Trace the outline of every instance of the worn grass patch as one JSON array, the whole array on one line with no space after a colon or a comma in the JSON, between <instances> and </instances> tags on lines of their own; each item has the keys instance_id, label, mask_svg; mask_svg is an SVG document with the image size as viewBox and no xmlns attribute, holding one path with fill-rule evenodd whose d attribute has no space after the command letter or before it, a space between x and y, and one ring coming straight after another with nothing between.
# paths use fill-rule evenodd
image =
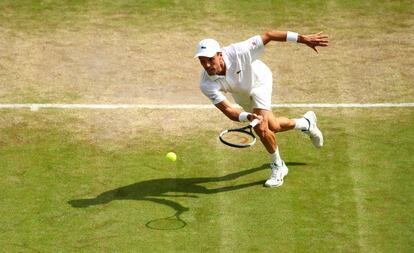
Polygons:
<instances>
[{"instance_id":1,"label":"worn grass patch","mask_svg":"<svg viewBox=\"0 0 414 253\"><path fill-rule=\"evenodd\" d=\"M201 3L189 1L49 1L1 1L0 8L1 31L0 36L0 100L5 103L42 103L46 102L113 103L208 103L199 90L198 85L200 65L193 57L195 44L202 38L214 37L224 45L242 40L269 29L294 30L305 34L322 30L330 36L330 47L322 49L319 56L306 47L288 43L270 44L262 58L272 69L274 77L274 94L273 99L274 103L319 102L335 103L340 102L412 102L414 95L412 84L414 77L411 70L414 66L413 57L406 57L413 54L413 8L410 1L330 1L326 2L314 1L236 1L209 1Z\"/></svg>"}]
</instances>

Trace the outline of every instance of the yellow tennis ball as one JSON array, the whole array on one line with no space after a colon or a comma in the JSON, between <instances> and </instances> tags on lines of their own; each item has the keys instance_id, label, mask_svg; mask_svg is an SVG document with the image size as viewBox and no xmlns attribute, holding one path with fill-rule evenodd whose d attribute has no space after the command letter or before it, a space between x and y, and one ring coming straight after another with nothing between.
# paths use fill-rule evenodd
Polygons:
<instances>
[{"instance_id":1,"label":"yellow tennis ball","mask_svg":"<svg viewBox=\"0 0 414 253\"><path fill-rule=\"evenodd\" d=\"M166 158L171 161L176 161L177 157L177 155L173 152L169 152L168 154L167 152Z\"/></svg>"}]
</instances>

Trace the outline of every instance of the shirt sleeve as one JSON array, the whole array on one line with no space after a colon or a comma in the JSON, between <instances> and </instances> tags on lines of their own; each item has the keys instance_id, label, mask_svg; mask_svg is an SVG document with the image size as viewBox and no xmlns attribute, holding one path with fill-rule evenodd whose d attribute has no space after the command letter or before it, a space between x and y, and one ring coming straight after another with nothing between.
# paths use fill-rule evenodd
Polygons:
<instances>
[{"instance_id":1,"label":"shirt sleeve","mask_svg":"<svg viewBox=\"0 0 414 253\"><path fill-rule=\"evenodd\" d=\"M220 85L215 82L210 80L202 79L200 83L200 88L203 94L210 99L211 102L215 105L225 100L226 98L222 92L220 90Z\"/></svg>"},{"instance_id":2,"label":"shirt sleeve","mask_svg":"<svg viewBox=\"0 0 414 253\"><path fill-rule=\"evenodd\" d=\"M251 62L252 62L258 59L261 55L264 50L264 45L262 39L260 35L256 35L256 36L250 38L244 41L237 43L234 44L235 47L238 54L249 54L251 57Z\"/></svg>"}]
</instances>

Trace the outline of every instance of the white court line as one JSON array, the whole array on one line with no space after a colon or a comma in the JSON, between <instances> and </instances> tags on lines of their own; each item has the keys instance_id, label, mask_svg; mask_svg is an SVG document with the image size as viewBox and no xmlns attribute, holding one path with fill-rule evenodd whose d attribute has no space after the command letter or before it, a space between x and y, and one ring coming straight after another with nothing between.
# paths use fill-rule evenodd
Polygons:
<instances>
[{"instance_id":1,"label":"white court line","mask_svg":"<svg viewBox=\"0 0 414 253\"><path fill-rule=\"evenodd\" d=\"M0 104L0 109L24 109L26 108L31 110L36 111L40 109L207 109L216 108L212 105L194 104L165 104L161 105L151 104ZM320 103L318 104L272 104L272 108L378 108L401 107L414 107L414 103L372 103L368 104L352 103L336 104Z\"/></svg>"}]
</instances>

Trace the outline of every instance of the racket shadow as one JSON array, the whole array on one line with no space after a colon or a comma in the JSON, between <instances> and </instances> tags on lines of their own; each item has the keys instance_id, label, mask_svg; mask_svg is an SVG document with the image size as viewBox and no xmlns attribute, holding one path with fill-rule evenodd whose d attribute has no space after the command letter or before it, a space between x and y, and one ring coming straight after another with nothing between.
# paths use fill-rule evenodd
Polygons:
<instances>
[{"instance_id":1,"label":"racket shadow","mask_svg":"<svg viewBox=\"0 0 414 253\"><path fill-rule=\"evenodd\" d=\"M125 186L106 191L93 198L83 199L74 199L67 202L74 208L86 208L90 206L107 204L112 201L119 200L125 200L148 201L173 208L175 214L164 219L168 219L174 217L183 224L180 228L185 227L186 223L180 217L182 213L189 211L189 208L182 205L179 202L171 200L170 198L198 198L200 194L214 194L244 189L250 187L264 184L264 180L257 181L234 185L214 188L208 188L200 184L206 183L230 181L240 178L265 169L269 169L269 164L263 164L261 166L240 171L226 175L217 177L204 177L182 178L165 178L148 180L139 182ZM289 165L304 165L301 163L286 163ZM149 227L147 222L147 228L157 228Z\"/></svg>"}]
</instances>

